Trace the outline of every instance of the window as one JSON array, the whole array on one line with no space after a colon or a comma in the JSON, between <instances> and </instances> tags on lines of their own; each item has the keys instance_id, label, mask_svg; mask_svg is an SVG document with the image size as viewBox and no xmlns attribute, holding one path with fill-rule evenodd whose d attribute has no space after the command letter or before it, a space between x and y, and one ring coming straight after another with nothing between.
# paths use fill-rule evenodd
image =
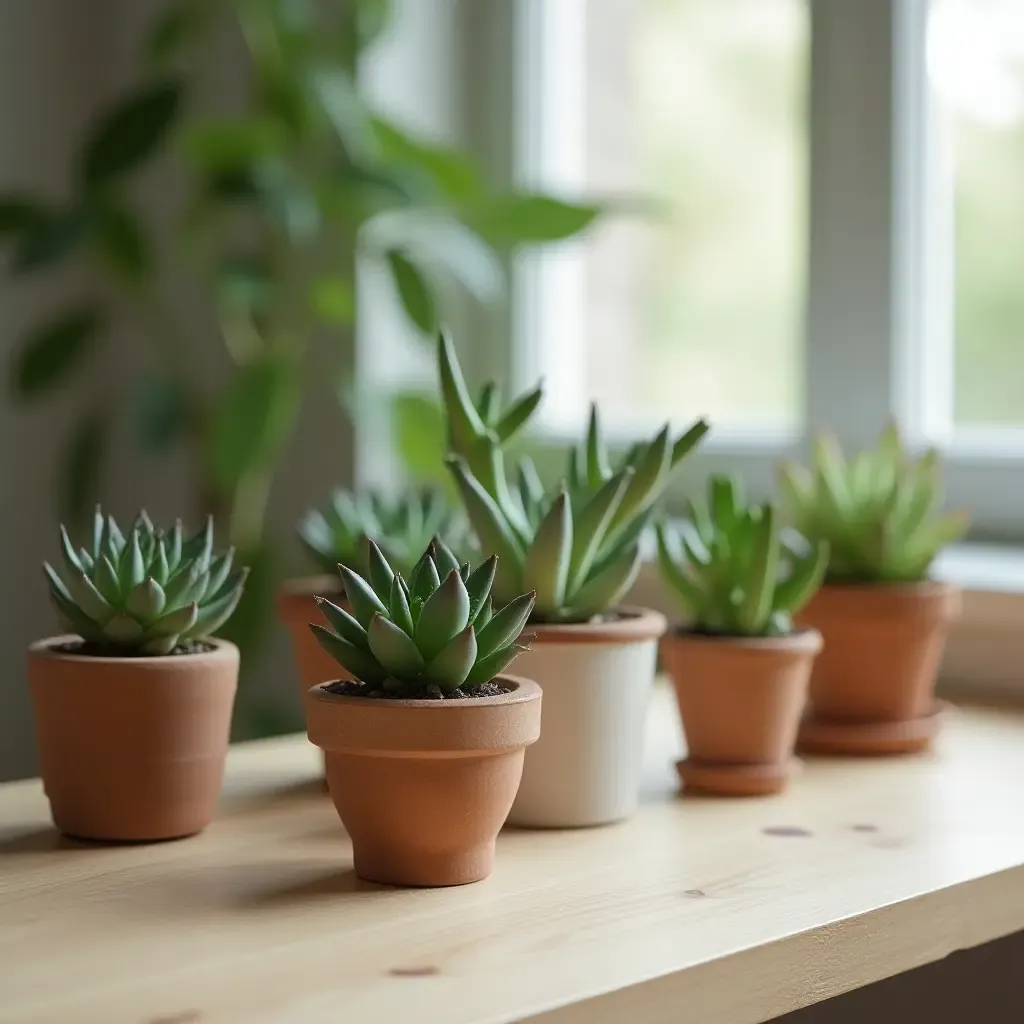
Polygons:
<instances>
[{"instance_id":1,"label":"window","mask_svg":"<svg viewBox=\"0 0 1024 1024\"><path fill-rule=\"evenodd\" d=\"M769 489L777 457L803 448L811 432L828 424L851 447L869 442L894 415L913 444L938 443L945 451L950 504L971 507L978 535L1024 536L1024 190L1024 6L1017 0L757 0L524 0L517 25L520 174L570 192L613 197L652 195L662 202L658 220L636 216L610 219L586 241L524 263L514 357L522 380L545 376L550 397L543 429L552 436L578 431L590 399L599 399L613 429L626 436L658 419L708 415L716 427L696 466L742 471L755 491ZM683 486L702 486L699 473L691 473Z\"/></svg>"}]
</instances>

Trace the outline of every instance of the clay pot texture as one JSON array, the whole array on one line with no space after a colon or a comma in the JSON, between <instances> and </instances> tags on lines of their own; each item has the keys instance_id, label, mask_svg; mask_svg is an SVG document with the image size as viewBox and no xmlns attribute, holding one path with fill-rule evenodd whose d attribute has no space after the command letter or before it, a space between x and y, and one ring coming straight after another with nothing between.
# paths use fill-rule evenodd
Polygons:
<instances>
[{"instance_id":1,"label":"clay pot texture","mask_svg":"<svg viewBox=\"0 0 1024 1024\"><path fill-rule=\"evenodd\" d=\"M337 577L325 575L292 580L285 583L278 595L278 611L290 634L294 659L298 670L297 685L303 702L308 689L319 683L350 679L351 675L323 650L310 629L310 622L328 626L315 599L316 596L325 597L337 604L347 606Z\"/></svg>"},{"instance_id":2,"label":"clay pot texture","mask_svg":"<svg viewBox=\"0 0 1024 1024\"><path fill-rule=\"evenodd\" d=\"M150 841L182 837L202 831L213 817L222 781L239 666L238 648L224 640L212 640L215 649L204 653L139 658L97 657L62 653L54 648L79 640L72 635L38 641L28 649L28 674L34 705L41 775L55 826L68 835L95 840Z\"/></svg>"},{"instance_id":3,"label":"clay pot texture","mask_svg":"<svg viewBox=\"0 0 1024 1024\"><path fill-rule=\"evenodd\" d=\"M800 614L798 624L821 631L825 647L815 666L810 683L810 714L818 720L867 722L900 721L928 715L933 709L935 684L949 627L962 609L959 589L945 582L928 581L912 584L825 585Z\"/></svg>"},{"instance_id":4,"label":"clay pot texture","mask_svg":"<svg viewBox=\"0 0 1024 1024\"><path fill-rule=\"evenodd\" d=\"M354 869L362 879L396 885L432 887L464 884L485 878L492 870L497 835L506 818L521 779L525 747L537 741L541 720L541 690L534 681L512 676L500 676L494 681L513 688L504 695L458 700L392 700L335 695L318 685L307 693L306 706L309 739L323 749L330 795L353 844Z\"/></svg>"},{"instance_id":5,"label":"clay pot texture","mask_svg":"<svg viewBox=\"0 0 1024 1024\"><path fill-rule=\"evenodd\" d=\"M666 627L666 619L657 612L638 608L623 608L606 621L559 625L528 624L526 632L536 634L530 650L517 657L515 670L537 681L544 693L543 727L540 739L526 754L522 783L508 819L510 824L527 827L576 827L606 824L630 817L638 806L643 760L643 745L649 701L655 673L658 642Z\"/></svg>"},{"instance_id":6,"label":"clay pot texture","mask_svg":"<svg viewBox=\"0 0 1024 1024\"><path fill-rule=\"evenodd\" d=\"M792 757L813 663L822 647L822 636L815 630L803 630L784 637L745 638L719 637L680 632L665 637L661 645L662 662L672 677L690 759L707 764L786 766Z\"/></svg>"}]
</instances>

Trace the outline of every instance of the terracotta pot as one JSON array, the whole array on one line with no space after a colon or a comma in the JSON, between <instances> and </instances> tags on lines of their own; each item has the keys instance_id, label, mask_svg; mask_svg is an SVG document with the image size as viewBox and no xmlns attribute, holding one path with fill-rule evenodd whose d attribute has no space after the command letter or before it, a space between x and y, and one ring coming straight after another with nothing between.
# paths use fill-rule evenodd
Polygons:
<instances>
[{"instance_id":1,"label":"terracotta pot","mask_svg":"<svg viewBox=\"0 0 1024 1024\"><path fill-rule=\"evenodd\" d=\"M804 630L785 637L757 638L722 638L680 632L666 637L661 644L662 661L673 680L687 745L687 759L679 768L687 788L737 795L777 792L787 780L813 662L822 647L822 636L815 630Z\"/></svg>"},{"instance_id":2,"label":"terracotta pot","mask_svg":"<svg viewBox=\"0 0 1024 1024\"><path fill-rule=\"evenodd\" d=\"M501 696L451 700L389 700L334 695L320 685L307 692L306 707L309 739L324 750L329 790L339 815L352 840L355 872L366 880L406 886L442 886L464 884L484 878L492 871L496 839L520 783L525 747L535 742L540 732L541 690L533 681L505 675L496 680L514 688Z\"/></svg>"},{"instance_id":3,"label":"terracotta pot","mask_svg":"<svg viewBox=\"0 0 1024 1024\"><path fill-rule=\"evenodd\" d=\"M303 703L307 692L314 684L352 678L318 643L309 627L310 623L327 624L315 599L316 596L326 597L335 603L346 606L338 577L323 575L292 580L285 583L278 594L278 612L289 631L294 656L298 671L297 684Z\"/></svg>"},{"instance_id":4,"label":"terracotta pot","mask_svg":"<svg viewBox=\"0 0 1024 1024\"><path fill-rule=\"evenodd\" d=\"M212 819L221 787L239 666L238 648L224 640L213 640L214 650L205 653L159 657L110 658L61 653L56 648L79 639L73 636L62 636L33 643L28 652L28 674L35 707L36 729L42 778L55 826L66 834L87 839L134 841L172 839L200 832Z\"/></svg>"},{"instance_id":5,"label":"terracotta pot","mask_svg":"<svg viewBox=\"0 0 1024 1024\"><path fill-rule=\"evenodd\" d=\"M810 716L816 719L837 722L892 722L922 718L934 711L934 689L948 628L961 609L960 590L945 582L928 581L916 584L892 585L825 585L799 616L799 624L820 630L826 646L814 667L810 685Z\"/></svg>"},{"instance_id":6,"label":"terracotta pot","mask_svg":"<svg viewBox=\"0 0 1024 1024\"><path fill-rule=\"evenodd\" d=\"M539 741L527 752L522 783L508 819L510 824L528 827L573 827L605 824L630 817L638 805L648 704L654 678L658 640L666 628L666 619L655 611L625 607L610 621L567 625L528 625L527 632L537 633L531 648L514 662L516 671L538 682L544 693L543 730Z\"/></svg>"}]
</instances>

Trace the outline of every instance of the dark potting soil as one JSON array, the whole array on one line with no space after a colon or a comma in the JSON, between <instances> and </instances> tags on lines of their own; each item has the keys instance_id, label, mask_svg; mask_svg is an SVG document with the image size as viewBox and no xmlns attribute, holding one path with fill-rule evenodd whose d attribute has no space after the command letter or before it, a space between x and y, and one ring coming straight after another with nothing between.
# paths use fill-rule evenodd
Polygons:
<instances>
[{"instance_id":1,"label":"dark potting soil","mask_svg":"<svg viewBox=\"0 0 1024 1024\"><path fill-rule=\"evenodd\" d=\"M445 692L435 685L420 687L386 690L372 687L368 684L357 681L337 681L324 687L329 692L337 695L389 700L460 700L498 696L512 691L513 687L505 686L492 682L480 685L468 692L461 689Z\"/></svg>"},{"instance_id":2,"label":"dark potting soil","mask_svg":"<svg viewBox=\"0 0 1024 1024\"><path fill-rule=\"evenodd\" d=\"M156 657L154 655L143 655L133 651L126 651L119 648L78 640L55 646L51 649L55 652L89 657L122 658ZM197 640L190 640L178 645L165 656L191 655L211 652L216 649L215 645L207 641Z\"/></svg>"}]
</instances>

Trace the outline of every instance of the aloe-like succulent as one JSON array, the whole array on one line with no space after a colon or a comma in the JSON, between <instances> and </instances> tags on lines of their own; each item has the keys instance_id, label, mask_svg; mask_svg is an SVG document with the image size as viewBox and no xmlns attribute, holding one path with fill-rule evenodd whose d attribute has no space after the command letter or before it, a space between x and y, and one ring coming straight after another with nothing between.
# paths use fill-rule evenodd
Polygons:
<instances>
[{"instance_id":1,"label":"aloe-like succulent","mask_svg":"<svg viewBox=\"0 0 1024 1024\"><path fill-rule=\"evenodd\" d=\"M482 548L497 553L500 559L493 590L500 601L529 588L537 594L534 617L538 621L585 621L613 607L632 586L640 565L640 538L673 470L704 436L709 426L701 419L673 442L667 424L651 441L635 444L614 469L602 434L598 411L592 406L586 441L570 452L567 480L554 489L546 489L529 458L519 460L516 488L510 487L506 478L502 448L511 435L488 425L471 398L450 342L442 336L438 344L439 370L452 451L447 460L467 516ZM540 404L540 388L521 399L507 415L519 431Z\"/></svg>"},{"instance_id":2,"label":"aloe-like succulent","mask_svg":"<svg viewBox=\"0 0 1024 1024\"><path fill-rule=\"evenodd\" d=\"M522 631L533 607L535 594L521 594L496 611L492 606L491 592L499 559L493 555L473 570L468 562L459 564L453 552L436 536L417 562L408 580L393 570L378 546L370 541L367 573L364 577L343 564L338 566L351 612L322 597L316 598L331 628L311 623L311 629L325 651L372 691L410 698L444 695L469 695L507 668L526 646L520 642Z\"/></svg>"},{"instance_id":3,"label":"aloe-like succulent","mask_svg":"<svg viewBox=\"0 0 1024 1024\"><path fill-rule=\"evenodd\" d=\"M746 505L739 481L719 475L710 480L708 500L690 502L690 516L676 528L663 522L657 525L658 558L662 575L688 613L694 628L701 632L730 636L783 636L793 631L792 618L821 586L828 559L828 544L821 540L811 547L800 535L784 535L773 504Z\"/></svg>"},{"instance_id":4,"label":"aloe-like succulent","mask_svg":"<svg viewBox=\"0 0 1024 1024\"><path fill-rule=\"evenodd\" d=\"M944 546L962 537L970 524L966 512L941 513L941 466L938 452L932 449L916 460L906 453L897 427L892 423L883 433L876 447L859 453L847 461L835 437L824 435L817 437L810 469L790 462L782 465L779 476L781 491L794 526L810 540L827 540L830 550L827 579L839 582L912 582L925 578L936 555Z\"/></svg>"},{"instance_id":5,"label":"aloe-like succulent","mask_svg":"<svg viewBox=\"0 0 1024 1024\"><path fill-rule=\"evenodd\" d=\"M333 491L325 508L308 511L297 524L298 536L318 566L326 572L334 573L338 564L342 563L364 574L367 570L366 538L373 540L385 554L390 564L406 574L410 571L431 539L438 534L452 543L459 541L461 530L459 518L446 504L441 494L434 490L408 490L390 499L373 489L356 493L340 488Z\"/></svg>"},{"instance_id":6,"label":"aloe-like succulent","mask_svg":"<svg viewBox=\"0 0 1024 1024\"><path fill-rule=\"evenodd\" d=\"M63 575L44 562L51 597L64 626L98 651L128 656L167 655L180 644L209 637L228 620L240 600L249 569L233 567L234 549L215 556L212 516L201 530L186 539L180 520L169 532L156 529L143 510L125 535L112 516L104 516L98 507L94 516L90 546L75 550L63 525L60 530Z\"/></svg>"}]
</instances>

